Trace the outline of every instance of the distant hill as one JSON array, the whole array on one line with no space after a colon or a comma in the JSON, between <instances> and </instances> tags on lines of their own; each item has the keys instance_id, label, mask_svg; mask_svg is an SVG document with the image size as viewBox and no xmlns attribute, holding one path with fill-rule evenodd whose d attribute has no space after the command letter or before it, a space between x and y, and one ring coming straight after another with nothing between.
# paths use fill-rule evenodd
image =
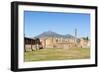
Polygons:
<instances>
[{"instance_id":1,"label":"distant hill","mask_svg":"<svg viewBox=\"0 0 100 73\"><path fill-rule=\"evenodd\" d=\"M65 38L75 38L75 37L69 34L67 34L62 36Z\"/></svg>"},{"instance_id":2,"label":"distant hill","mask_svg":"<svg viewBox=\"0 0 100 73\"><path fill-rule=\"evenodd\" d=\"M69 34L63 35L57 33L52 31L48 31L44 32L41 34L37 36L35 36L35 38L39 38L48 37L53 37L62 38L60 37L65 38L75 38L75 37Z\"/></svg>"}]
</instances>

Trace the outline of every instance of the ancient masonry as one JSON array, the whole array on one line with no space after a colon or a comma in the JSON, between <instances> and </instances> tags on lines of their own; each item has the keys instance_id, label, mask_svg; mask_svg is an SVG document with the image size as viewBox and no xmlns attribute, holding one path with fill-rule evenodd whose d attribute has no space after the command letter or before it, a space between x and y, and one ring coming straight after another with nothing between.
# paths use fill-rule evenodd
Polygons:
<instances>
[{"instance_id":1,"label":"ancient masonry","mask_svg":"<svg viewBox=\"0 0 100 73\"><path fill-rule=\"evenodd\" d=\"M60 38L50 37L48 38L40 38L41 43L42 41L43 48L65 48L66 49L71 48L75 48L79 47L82 48L89 48L90 46L90 41L88 39L88 41L81 38L82 39L78 39L64 38Z\"/></svg>"},{"instance_id":2,"label":"ancient masonry","mask_svg":"<svg viewBox=\"0 0 100 73\"><path fill-rule=\"evenodd\" d=\"M87 40L82 38L78 39L77 36L77 29L75 29L75 37L73 38L64 38L60 37L62 38L52 37L46 37L40 38L40 40L43 46L43 48L66 48L64 49L75 48L79 47L82 48L89 48L90 46L90 40Z\"/></svg>"},{"instance_id":3,"label":"ancient masonry","mask_svg":"<svg viewBox=\"0 0 100 73\"><path fill-rule=\"evenodd\" d=\"M79 48L77 47L82 48L90 48L90 40L87 40L83 38L77 38L77 29L75 29L75 38L65 38L59 37L61 38L57 37L43 37L38 39L38 43L36 39L27 39L29 38L25 39L25 50L29 50L27 51L31 50L29 51L43 48L45 49L50 48L59 48L64 49L75 48Z\"/></svg>"}]
</instances>

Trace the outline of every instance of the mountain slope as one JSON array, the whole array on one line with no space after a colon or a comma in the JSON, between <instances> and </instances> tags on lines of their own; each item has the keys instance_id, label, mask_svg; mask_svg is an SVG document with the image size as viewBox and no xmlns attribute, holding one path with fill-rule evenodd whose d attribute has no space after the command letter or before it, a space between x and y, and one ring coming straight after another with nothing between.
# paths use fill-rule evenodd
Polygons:
<instances>
[{"instance_id":1,"label":"mountain slope","mask_svg":"<svg viewBox=\"0 0 100 73\"><path fill-rule=\"evenodd\" d=\"M52 31L48 31L44 32L41 34L35 37L38 38L49 37L53 37L62 38L60 37L65 38L75 38L75 37L69 34L65 35L63 35L56 33Z\"/></svg>"}]
</instances>

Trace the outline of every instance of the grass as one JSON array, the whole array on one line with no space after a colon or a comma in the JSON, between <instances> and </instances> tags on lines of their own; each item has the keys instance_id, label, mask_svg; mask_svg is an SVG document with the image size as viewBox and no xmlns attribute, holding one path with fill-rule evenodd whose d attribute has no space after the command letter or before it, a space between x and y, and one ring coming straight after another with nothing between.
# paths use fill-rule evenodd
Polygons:
<instances>
[{"instance_id":1,"label":"grass","mask_svg":"<svg viewBox=\"0 0 100 73\"><path fill-rule=\"evenodd\" d=\"M90 58L90 49L88 48L77 48L63 49L53 48L49 48L47 49L43 49L35 51L29 51L24 53L24 60L25 62L34 61L39 61L52 60L64 60L77 59L86 59Z\"/></svg>"}]
</instances>

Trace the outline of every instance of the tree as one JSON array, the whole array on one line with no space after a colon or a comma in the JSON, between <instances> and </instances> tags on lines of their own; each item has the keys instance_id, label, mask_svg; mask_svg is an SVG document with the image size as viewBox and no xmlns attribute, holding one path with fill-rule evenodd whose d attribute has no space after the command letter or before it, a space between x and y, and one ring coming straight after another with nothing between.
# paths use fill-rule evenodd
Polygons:
<instances>
[{"instance_id":1,"label":"tree","mask_svg":"<svg viewBox=\"0 0 100 73\"><path fill-rule=\"evenodd\" d=\"M83 37L84 40L88 41L89 40L88 35L87 37Z\"/></svg>"},{"instance_id":2,"label":"tree","mask_svg":"<svg viewBox=\"0 0 100 73\"><path fill-rule=\"evenodd\" d=\"M87 35L86 39L88 42L89 39Z\"/></svg>"}]
</instances>

